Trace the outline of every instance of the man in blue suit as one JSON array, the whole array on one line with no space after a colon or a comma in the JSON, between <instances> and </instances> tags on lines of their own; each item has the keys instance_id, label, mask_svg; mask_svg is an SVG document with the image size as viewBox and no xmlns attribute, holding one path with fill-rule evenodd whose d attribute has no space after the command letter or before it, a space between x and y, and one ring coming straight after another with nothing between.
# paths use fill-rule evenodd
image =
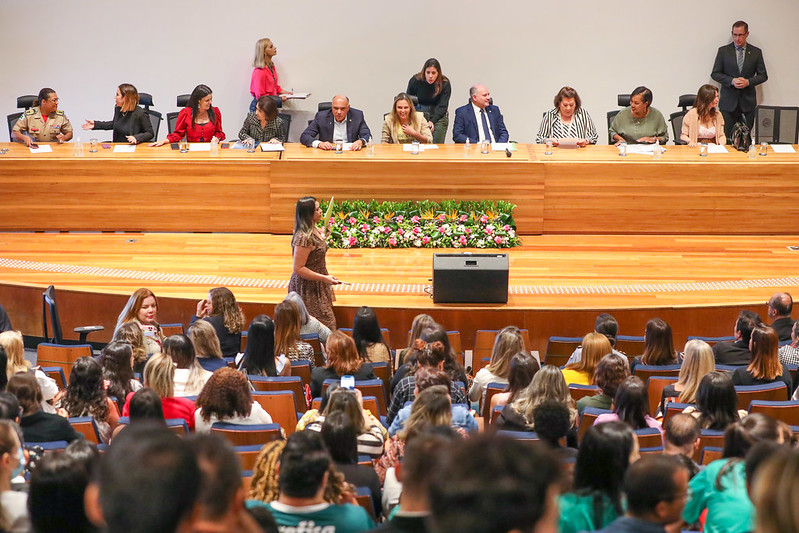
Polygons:
<instances>
[{"instance_id":1,"label":"man in blue suit","mask_svg":"<svg viewBox=\"0 0 799 533\"><path fill-rule=\"evenodd\" d=\"M349 100L346 96L338 95L332 99L332 109L319 111L311 122L301 135L300 142L306 146L331 151L334 147L333 142L337 139L342 139L351 144L350 150L359 150L365 146L371 135L362 111L350 107Z\"/></svg>"},{"instance_id":2,"label":"man in blue suit","mask_svg":"<svg viewBox=\"0 0 799 533\"><path fill-rule=\"evenodd\" d=\"M740 121L743 113L747 125L751 130L754 123L755 112L757 104L755 86L767 81L768 77L761 49L747 43L748 31L748 24L743 21L736 21L732 28L732 34L733 42L718 49L711 76L716 81L721 84L720 93L719 107L725 122L724 128L728 142L732 142L732 132L735 123Z\"/></svg>"},{"instance_id":3,"label":"man in blue suit","mask_svg":"<svg viewBox=\"0 0 799 533\"><path fill-rule=\"evenodd\" d=\"M498 107L490 104L491 99L489 91L484 85L475 85L470 88L470 103L457 109L456 111L453 129L453 142L458 143L465 143L467 140L472 143L477 143L484 139L494 142L507 142L509 137L502 115Z\"/></svg>"}]
</instances>

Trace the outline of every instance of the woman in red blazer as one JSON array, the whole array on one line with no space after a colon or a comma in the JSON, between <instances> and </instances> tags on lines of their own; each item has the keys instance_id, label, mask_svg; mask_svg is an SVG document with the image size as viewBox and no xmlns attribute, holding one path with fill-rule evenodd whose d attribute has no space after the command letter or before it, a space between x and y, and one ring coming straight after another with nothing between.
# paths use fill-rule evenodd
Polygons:
<instances>
[{"instance_id":1,"label":"woman in red blazer","mask_svg":"<svg viewBox=\"0 0 799 533\"><path fill-rule=\"evenodd\" d=\"M188 106L181 110L177 118L175 129L164 140L150 144L150 146L161 146L168 142L173 143L181 140L185 136L189 142L210 142L214 136L219 140L225 139L225 135L222 129L220 109L212 106L212 91L207 85L201 84L194 88L189 99Z\"/></svg>"}]
</instances>

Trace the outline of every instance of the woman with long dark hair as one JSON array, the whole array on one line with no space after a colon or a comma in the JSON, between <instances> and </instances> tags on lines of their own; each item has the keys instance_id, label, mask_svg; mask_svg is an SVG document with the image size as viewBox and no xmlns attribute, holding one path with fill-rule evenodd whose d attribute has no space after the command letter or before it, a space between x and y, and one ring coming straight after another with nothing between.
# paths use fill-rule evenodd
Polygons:
<instances>
[{"instance_id":1,"label":"woman with long dark hair","mask_svg":"<svg viewBox=\"0 0 799 533\"><path fill-rule=\"evenodd\" d=\"M73 365L62 406L67 412L70 417L76 417L91 416L94 420L103 443L109 443L113 430L117 425L119 416L116 407L106 393L104 383L102 366L97 360L89 356L78 358Z\"/></svg>"},{"instance_id":2,"label":"woman with long dark hair","mask_svg":"<svg viewBox=\"0 0 799 533\"><path fill-rule=\"evenodd\" d=\"M426 60L421 71L409 79L406 94L417 97L419 104L416 110L423 113L433 137L433 142L437 144L444 143L448 125L448 106L451 95L451 85L449 79L443 74L440 63L435 57Z\"/></svg>"},{"instance_id":3,"label":"woman with long dark hair","mask_svg":"<svg viewBox=\"0 0 799 533\"><path fill-rule=\"evenodd\" d=\"M322 220L323 214L315 197L307 196L299 199L296 205L294 231L292 240L293 256L293 271L289 284L288 291L295 291L301 296L309 313L332 330L337 328L333 308L333 295L331 287L341 282L328 273L326 262L327 243L326 234L327 220L322 229L315 225Z\"/></svg>"},{"instance_id":4,"label":"woman with long dark hair","mask_svg":"<svg viewBox=\"0 0 799 533\"><path fill-rule=\"evenodd\" d=\"M750 350L752 354L752 362L746 367L738 367L732 375L733 385L752 385L767 384L781 381L787 385L787 395L786 399L790 399L792 392L792 380L789 370L781 364L778 355L779 340L777 332L769 326L757 326L753 329L750 339Z\"/></svg>"},{"instance_id":5,"label":"woman with long dark hair","mask_svg":"<svg viewBox=\"0 0 799 533\"><path fill-rule=\"evenodd\" d=\"M279 375L284 376L290 375L290 365L285 357L276 358L274 349L275 331L275 325L271 318L264 314L254 317L248 329L247 344L243 356L238 363L238 369L249 375L269 376L274 377Z\"/></svg>"},{"instance_id":6,"label":"woman with long dark hair","mask_svg":"<svg viewBox=\"0 0 799 533\"><path fill-rule=\"evenodd\" d=\"M723 430L728 426L746 416L746 411L737 409L737 395L732 380L726 373L718 371L709 372L700 382L696 394L696 407L688 407L683 411L696 417L702 429Z\"/></svg>"},{"instance_id":7,"label":"woman with long dark hair","mask_svg":"<svg viewBox=\"0 0 799 533\"><path fill-rule=\"evenodd\" d=\"M644 351L640 357L636 357L630 362L631 372L634 372L635 367L639 364L660 366L678 364L678 359L677 354L674 348L672 330L669 324L660 318L653 318L648 321L646 325L644 340L645 344Z\"/></svg>"},{"instance_id":8,"label":"woman with long dark hair","mask_svg":"<svg viewBox=\"0 0 799 533\"><path fill-rule=\"evenodd\" d=\"M221 141L226 137L222 129L221 114L220 110L212 105L213 93L207 85L201 84L194 88L189 98L188 105L179 112L174 130L163 140L149 144L152 146L161 146L166 143L176 143L185 137L188 142L211 142L213 138Z\"/></svg>"},{"instance_id":9,"label":"woman with long dark hair","mask_svg":"<svg viewBox=\"0 0 799 533\"><path fill-rule=\"evenodd\" d=\"M390 350L383 337L376 313L373 309L367 306L362 306L356 313L354 318L352 334L359 356L366 361L375 362L383 362L390 363Z\"/></svg>"},{"instance_id":10,"label":"woman with long dark hair","mask_svg":"<svg viewBox=\"0 0 799 533\"><path fill-rule=\"evenodd\" d=\"M655 419L650 416L647 390L641 379L635 376L629 376L618 386L613 405L613 413L598 415L594 425L615 421L621 421L627 423L634 430L643 429L648 427L657 429L662 432L661 424Z\"/></svg>"},{"instance_id":11,"label":"woman with long dark hair","mask_svg":"<svg viewBox=\"0 0 799 533\"><path fill-rule=\"evenodd\" d=\"M717 87L705 83L699 88L693 108L683 117L680 139L691 147L695 147L701 143L709 143L722 145L726 144L726 138L724 130L724 118L718 108L719 100L719 91Z\"/></svg>"},{"instance_id":12,"label":"woman with long dark hair","mask_svg":"<svg viewBox=\"0 0 799 533\"><path fill-rule=\"evenodd\" d=\"M112 341L103 348L100 357L100 363L102 368L103 378L108 384L106 391L109 396L116 397L119 402L124 402L130 392L135 392L142 388L142 384L134 378L133 365L133 351L130 344L118 341Z\"/></svg>"}]
</instances>

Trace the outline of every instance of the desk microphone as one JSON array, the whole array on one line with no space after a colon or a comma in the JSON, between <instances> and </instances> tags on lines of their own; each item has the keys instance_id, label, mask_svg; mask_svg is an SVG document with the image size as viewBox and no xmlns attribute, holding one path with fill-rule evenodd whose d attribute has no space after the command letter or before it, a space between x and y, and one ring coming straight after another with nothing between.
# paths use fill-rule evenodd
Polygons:
<instances>
[{"instance_id":1,"label":"desk microphone","mask_svg":"<svg viewBox=\"0 0 799 533\"><path fill-rule=\"evenodd\" d=\"M505 152L507 157L510 158L512 156L512 152L507 148L506 147Z\"/></svg>"}]
</instances>

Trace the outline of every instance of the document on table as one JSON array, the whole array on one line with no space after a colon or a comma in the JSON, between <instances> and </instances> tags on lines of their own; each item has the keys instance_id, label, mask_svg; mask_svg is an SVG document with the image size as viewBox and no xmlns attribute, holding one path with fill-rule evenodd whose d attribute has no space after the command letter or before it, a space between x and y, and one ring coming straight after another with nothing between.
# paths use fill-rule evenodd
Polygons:
<instances>
[{"instance_id":1,"label":"document on table","mask_svg":"<svg viewBox=\"0 0 799 533\"><path fill-rule=\"evenodd\" d=\"M285 149L282 143L274 143L262 142L260 145L261 150L264 152L280 152L285 150Z\"/></svg>"},{"instance_id":2,"label":"document on table","mask_svg":"<svg viewBox=\"0 0 799 533\"><path fill-rule=\"evenodd\" d=\"M283 94L279 96L284 96L288 99L307 99L311 94L310 92L304 93L296 92L292 94Z\"/></svg>"},{"instance_id":3,"label":"document on table","mask_svg":"<svg viewBox=\"0 0 799 533\"><path fill-rule=\"evenodd\" d=\"M510 142L506 143L501 143L495 142L490 144L493 151L505 151L506 149L512 152L516 151L516 147L515 143Z\"/></svg>"},{"instance_id":4,"label":"document on table","mask_svg":"<svg viewBox=\"0 0 799 533\"><path fill-rule=\"evenodd\" d=\"M726 146L713 143L708 144L708 154L728 154L729 152L726 147Z\"/></svg>"},{"instance_id":5,"label":"document on table","mask_svg":"<svg viewBox=\"0 0 799 533\"><path fill-rule=\"evenodd\" d=\"M210 152L210 143L189 143L189 149L190 153L191 151L206 152L204 151Z\"/></svg>"},{"instance_id":6,"label":"document on table","mask_svg":"<svg viewBox=\"0 0 799 533\"><path fill-rule=\"evenodd\" d=\"M796 151L791 145L787 144L772 144L771 146L772 150L776 153L796 153Z\"/></svg>"},{"instance_id":7,"label":"document on table","mask_svg":"<svg viewBox=\"0 0 799 533\"><path fill-rule=\"evenodd\" d=\"M136 149L136 145L124 144L118 144L114 146L113 153L134 153Z\"/></svg>"},{"instance_id":8,"label":"document on table","mask_svg":"<svg viewBox=\"0 0 799 533\"><path fill-rule=\"evenodd\" d=\"M627 154L653 154L655 148L655 144L628 144L627 147ZM663 146L658 146L663 154L666 150Z\"/></svg>"},{"instance_id":9,"label":"document on table","mask_svg":"<svg viewBox=\"0 0 799 533\"><path fill-rule=\"evenodd\" d=\"M39 143L38 148L29 147L30 153L47 153L52 152L52 147L48 144L40 144Z\"/></svg>"}]
</instances>

